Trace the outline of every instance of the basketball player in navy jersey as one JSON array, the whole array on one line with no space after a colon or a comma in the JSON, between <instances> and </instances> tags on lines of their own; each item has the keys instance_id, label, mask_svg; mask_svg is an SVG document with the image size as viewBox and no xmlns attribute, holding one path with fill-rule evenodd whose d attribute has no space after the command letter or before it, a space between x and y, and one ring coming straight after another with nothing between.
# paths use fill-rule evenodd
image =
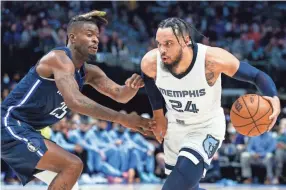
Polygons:
<instances>
[{"instance_id":1,"label":"basketball player in navy jersey","mask_svg":"<svg viewBox=\"0 0 286 190\"><path fill-rule=\"evenodd\" d=\"M157 127L154 131L155 136L161 142L164 136L165 171L168 176L162 190L172 190L176 189L185 190L195 190L199 189L199 181L205 174L215 153L221 145L225 134L225 119L223 111L221 107L221 73L239 80L246 81L256 85L266 99L270 101L273 109L273 113L269 118L273 121L268 130L272 128L280 112L280 102L277 96L277 91L274 83L268 75L245 62L241 62L230 53L221 48L208 46L194 42L190 35L191 26L180 18L168 18L160 23L156 34L157 48L150 51L143 57L141 64L141 68L146 90L153 110L153 116L156 121ZM167 111L166 117L163 112L164 100Z\"/></svg>"},{"instance_id":2,"label":"basketball player in navy jersey","mask_svg":"<svg viewBox=\"0 0 286 190\"><path fill-rule=\"evenodd\" d=\"M77 189L77 186L73 187L81 173L83 166L82 162L79 158L63 149L50 141L43 138L37 130L53 124L57 122L64 117L70 110L99 119L111 121L140 132L145 133L144 130L150 130L155 127L155 123L151 120L142 118L135 114L123 114L105 107L93 101L81 93L82 86L87 83L95 88L95 89L118 102L126 103L137 93L138 89L144 85L140 75L134 75L126 81L126 85L121 86L109 79L99 67L85 63L88 59L90 55L96 54L98 48L99 24L107 24L105 17L105 12L93 11L86 14L73 17L67 27L68 39L67 47L62 47L54 49L42 57L39 61L20 82L4 101L1 106L1 117L2 121L1 130L1 158L10 166L11 166L24 185L30 181L38 170L48 170L50 175L37 175L37 177L49 184L48 189L58 190L59 189L64 190Z\"/></svg>"}]
</instances>

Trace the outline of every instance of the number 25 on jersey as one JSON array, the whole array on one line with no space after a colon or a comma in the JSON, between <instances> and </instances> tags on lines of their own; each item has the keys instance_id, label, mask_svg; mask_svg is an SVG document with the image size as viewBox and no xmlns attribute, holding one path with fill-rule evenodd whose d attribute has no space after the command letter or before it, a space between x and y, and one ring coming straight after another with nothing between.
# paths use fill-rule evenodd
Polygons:
<instances>
[{"instance_id":1,"label":"number 25 on jersey","mask_svg":"<svg viewBox=\"0 0 286 190\"><path fill-rule=\"evenodd\" d=\"M55 108L51 113L50 111L50 115L52 115L59 119L62 119L65 115L67 112L67 107L65 103L66 102L61 102L61 106L57 108Z\"/></svg>"}]
</instances>

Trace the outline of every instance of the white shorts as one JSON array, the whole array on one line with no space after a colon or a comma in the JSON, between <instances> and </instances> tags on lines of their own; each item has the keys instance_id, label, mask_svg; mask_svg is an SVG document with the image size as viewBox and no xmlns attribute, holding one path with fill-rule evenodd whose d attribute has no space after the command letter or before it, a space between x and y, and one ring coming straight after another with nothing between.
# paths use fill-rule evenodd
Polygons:
<instances>
[{"instance_id":1,"label":"white shorts","mask_svg":"<svg viewBox=\"0 0 286 190\"><path fill-rule=\"evenodd\" d=\"M219 114L219 115L206 121L206 122L199 124L180 124L176 122L168 122L168 127L166 135L164 139L165 168L165 172L168 176L176 164L178 156L184 156L191 160L195 164L199 163L198 156L203 158L205 164L205 168L204 175L208 168L213 157L215 153L221 145L223 140L224 140L226 127L225 118L224 114Z\"/></svg>"}]
</instances>

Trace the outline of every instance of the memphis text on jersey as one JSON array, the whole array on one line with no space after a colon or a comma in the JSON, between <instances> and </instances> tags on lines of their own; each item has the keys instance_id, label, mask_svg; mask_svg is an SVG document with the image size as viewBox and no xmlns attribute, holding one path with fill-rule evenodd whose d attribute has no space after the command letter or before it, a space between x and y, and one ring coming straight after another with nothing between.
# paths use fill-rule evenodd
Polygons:
<instances>
[{"instance_id":1,"label":"memphis text on jersey","mask_svg":"<svg viewBox=\"0 0 286 190\"><path fill-rule=\"evenodd\" d=\"M205 89L193 90L186 91L188 90L179 91L167 90L162 88L158 88L162 94L170 97L197 97L204 96L206 93Z\"/></svg>"}]
</instances>

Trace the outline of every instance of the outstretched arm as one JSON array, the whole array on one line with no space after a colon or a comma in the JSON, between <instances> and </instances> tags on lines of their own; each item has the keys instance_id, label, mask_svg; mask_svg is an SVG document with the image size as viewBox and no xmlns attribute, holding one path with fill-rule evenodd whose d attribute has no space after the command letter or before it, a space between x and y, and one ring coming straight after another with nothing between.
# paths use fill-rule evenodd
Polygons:
<instances>
[{"instance_id":1,"label":"outstretched arm","mask_svg":"<svg viewBox=\"0 0 286 190\"><path fill-rule=\"evenodd\" d=\"M143 87L144 86L143 81L139 75L135 74L133 74L130 78L126 80L125 85L119 85L106 76L106 74L98 67L94 65L89 64L85 64L87 73L86 82L88 84L95 88L96 90L118 102L122 103L126 103L135 96L139 88Z\"/></svg>"},{"instance_id":2,"label":"outstretched arm","mask_svg":"<svg viewBox=\"0 0 286 190\"><path fill-rule=\"evenodd\" d=\"M213 47L209 47L207 51L206 65L209 67L209 72L212 72L212 76L218 73L223 73L229 76L238 80L245 81L254 84L257 88L264 96L265 99L269 100L273 108L273 112L269 119L273 121L270 128L271 129L274 125L280 112L280 103L279 99L277 95L277 90L275 84L271 78L267 74L252 66L246 62L241 62L230 53L220 48Z\"/></svg>"},{"instance_id":3,"label":"outstretched arm","mask_svg":"<svg viewBox=\"0 0 286 190\"><path fill-rule=\"evenodd\" d=\"M74 77L75 68L72 62L66 55L63 51L53 51L47 55L47 58L45 59L46 63L51 69L55 79L56 85L58 89L61 93L66 104L70 109L81 114L104 120L106 120L119 123L126 127L131 128L137 131L142 128L150 130L154 124L150 120L142 118L137 115L133 114L123 114L103 106L95 102L82 94L79 90L78 85Z\"/></svg>"},{"instance_id":4,"label":"outstretched arm","mask_svg":"<svg viewBox=\"0 0 286 190\"><path fill-rule=\"evenodd\" d=\"M167 127L167 120L164 114L163 108L164 106L164 99L161 93L158 89L155 83L156 73L156 65L157 49L148 52L143 58L141 62L141 67L142 77L145 85L145 89L147 93L153 112L153 117L157 123L157 127L153 132L157 140L161 143L166 133Z\"/></svg>"}]
</instances>

